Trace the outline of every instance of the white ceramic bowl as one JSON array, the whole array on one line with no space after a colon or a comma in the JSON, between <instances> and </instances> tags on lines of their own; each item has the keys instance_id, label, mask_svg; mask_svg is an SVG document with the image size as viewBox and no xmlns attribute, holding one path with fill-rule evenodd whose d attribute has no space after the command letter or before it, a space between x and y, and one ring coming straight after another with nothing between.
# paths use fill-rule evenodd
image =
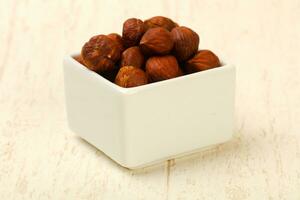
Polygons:
<instances>
[{"instance_id":1,"label":"white ceramic bowl","mask_svg":"<svg viewBox=\"0 0 300 200\"><path fill-rule=\"evenodd\" d=\"M217 68L146 85L132 88L122 88L109 81L96 73L91 71L72 58L75 54L64 58L64 72L66 104L68 120L70 129L105 153L109 157L121 165L128 168L137 168L200 150L211 145L225 142L231 139L233 135L234 96L235 90L235 67L227 64Z\"/></svg>"}]
</instances>

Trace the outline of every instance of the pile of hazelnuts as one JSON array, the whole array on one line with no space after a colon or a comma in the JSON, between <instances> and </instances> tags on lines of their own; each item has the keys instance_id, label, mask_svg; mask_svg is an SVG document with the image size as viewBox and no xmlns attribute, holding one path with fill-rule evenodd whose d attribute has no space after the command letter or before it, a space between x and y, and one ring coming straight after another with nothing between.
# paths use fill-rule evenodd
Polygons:
<instances>
[{"instance_id":1,"label":"pile of hazelnuts","mask_svg":"<svg viewBox=\"0 0 300 200\"><path fill-rule=\"evenodd\" d=\"M189 28L179 25L170 19L162 16L157 16L143 21L136 18L131 18L126 20L123 25L122 37L116 33L112 33L108 35L97 35L92 37L82 48L81 55L74 58L89 69L96 72L106 78L118 85L125 88L138 86L173 78L180 76L221 66L219 59L211 50L198 50L199 42L199 38L198 34Z\"/></svg>"}]
</instances>

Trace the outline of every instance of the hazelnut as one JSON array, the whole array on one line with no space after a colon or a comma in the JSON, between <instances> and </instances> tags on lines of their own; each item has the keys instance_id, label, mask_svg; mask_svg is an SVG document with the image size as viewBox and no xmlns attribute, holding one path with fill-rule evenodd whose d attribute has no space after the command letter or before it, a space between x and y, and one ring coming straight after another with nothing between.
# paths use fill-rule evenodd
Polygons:
<instances>
[{"instance_id":1,"label":"hazelnut","mask_svg":"<svg viewBox=\"0 0 300 200\"><path fill-rule=\"evenodd\" d=\"M130 18L124 22L123 27L122 37L124 46L127 48L132 46L136 46L139 42L141 38L145 31L145 29L143 21L139 19L134 18Z\"/></svg>"},{"instance_id":2,"label":"hazelnut","mask_svg":"<svg viewBox=\"0 0 300 200\"><path fill-rule=\"evenodd\" d=\"M121 52L125 51L124 50L124 48L122 38L119 34L115 33L112 33L106 36L117 43L119 47Z\"/></svg>"},{"instance_id":3,"label":"hazelnut","mask_svg":"<svg viewBox=\"0 0 300 200\"><path fill-rule=\"evenodd\" d=\"M84 63L87 67L88 68L93 71L100 72L110 71L114 69L115 68L115 64L118 60L120 57L120 50L117 44L112 40L111 39L104 35L98 35L93 37L87 42L86 42L82 49L81 53L83 60Z\"/></svg>"},{"instance_id":4,"label":"hazelnut","mask_svg":"<svg viewBox=\"0 0 300 200\"><path fill-rule=\"evenodd\" d=\"M177 24L170 19L166 17L160 16L156 16L154 17L153 17L144 21L144 22L146 29L147 30L151 28L160 27L164 28L170 31L175 27L179 25Z\"/></svg>"},{"instance_id":5,"label":"hazelnut","mask_svg":"<svg viewBox=\"0 0 300 200\"><path fill-rule=\"evenodd\" d=\"M171 55L167 55L165 56L155 56L148 59L146 63L146 72L149 77L150 80L154 82L156 81L160 81L180 76L182 75L182 72L175 57Z\"/></svg>"},{"instance_id":6,"label":"hazelnut","mask_svg":"<svg viewBox=\"0 0 300 200\"><path fill-rule=\"evenodd\" d=\"M121 68L120 69L115 79L115 83L120 86L123 87L127 88L132 87L143 85L148 83L148 78L145 72L141 69L136 67L130 66L125 66Z\"/></svg>"},{"instance_id":7,"label":"hazelnut","mask_svg":"<svg viewBox=\"0 0 300 200\"><path fill-rule=\"evenodd\" d=\"M172 50L174 43L170 32L164 28L158 27L157 28L153 28L148 30L143 36L140 42L140 47L144 54L149 55L163 55L167 54Z\"/></svg>"},{"instance_id":8,"label":"hazelnut","mask_svg":"<svg viewBox=\"0 0 300 200\"><path fill-rule=\"evenodd\" d=\"M83 59L81 55L80 54L78 55L73 57L76 61L83 65L84 65Z\"/></svg>"},{"instance_id":9,"label":"hazelnut","mask_svg":"<svg viewBox=\"0 0 300 200\"><path fill-rule=\"evenodd\" d=\"M198 49L199 43L199 37L197 33L186 27L180 26L182 27L177 27L173 28L171 32L173 40L174 40L174 48L173 50L175 55L179 61L184 61L188 59L196 53Z\"/></svg>"},{"instance_id":10,"label":"hazelnut","mask_svg":"<svg viewBox=\"0 0 300 200\"><path fill-rule=\"evenodd\" d=\"M185 70L189 73L191 73L205 70L213 68L218 67L221 65L219 59L212 51L208 50L200 50L195 56L186 62L185 66Z\"/></svg>"},{"instance_id":11,"label":"hazelnut","mask_svg":"<svg viewBox=\"0 0 300 200\"><path fill-rule=\"evenodd\" d=\"M121 59L121 63L120 65L121 67L126 66L133 66L135 67L142 68L144 64L144 57L139 47L138 46L134 46L127 49L122 53Z\"/></svg>"}]
</instances>

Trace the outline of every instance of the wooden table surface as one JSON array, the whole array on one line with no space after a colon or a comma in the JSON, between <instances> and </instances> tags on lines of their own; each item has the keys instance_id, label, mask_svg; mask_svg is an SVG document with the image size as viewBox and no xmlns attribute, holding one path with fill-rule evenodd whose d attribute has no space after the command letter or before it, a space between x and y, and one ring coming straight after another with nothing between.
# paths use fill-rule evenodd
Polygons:
<instances>
[{"instance_id":1,"label":"wooden table surface","mask_svg":"<svg viewBox=\"0 0 300 200\"><path fill-rule=\"evenodd\" d=\"M300 12L300 0L239 1L235 0L220 1L214 0L170 1L151 0L147 2L130 0L126 1L92 1L70 0L63 1L13 0L0 0L0 200L17 199L105 199L154 200L227 199L231 200L250 199L256 200L267 199L300 200ZM64 98L62 67L62 59L64 55L80 50L83 43L93 35L102 33L121 32L122 22L129 17L149 18L156 15L164 15L172 18L180 24L188 26L197 31L201 39L201 48L208 48L213 50L227 62L234 63L237 67L237 71L235 131L240 137L213 149L186 157L169 161L153 167L132 171L122 168L109 159L100 151L86 143L67 128Z\"/></svg>"}]
</instances>

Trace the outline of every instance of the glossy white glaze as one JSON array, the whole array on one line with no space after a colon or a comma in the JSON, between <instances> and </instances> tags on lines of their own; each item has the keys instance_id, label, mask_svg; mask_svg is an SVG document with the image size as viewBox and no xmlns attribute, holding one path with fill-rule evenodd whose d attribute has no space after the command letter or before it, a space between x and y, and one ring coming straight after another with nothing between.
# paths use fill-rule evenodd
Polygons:
<instances>
[{"instance_id":1,"label":"glossy white glaze","mask_svg":"<svg viewBox=\"0 0 300 200\"><path fill-rule=\"evenodd\" d=\"M73 131L98 148L111 158L123 166L130 168L135 168L148 165L158 161L166 160L184 154L213 145L225 142L232 138L233 134L235 75L235 68L228 64L221 67L168 80L132 88L122 88L110 82L96 73L89 70L68 55L64 61L65 93L69 126Z\"/></svg>"}]
</instances>

